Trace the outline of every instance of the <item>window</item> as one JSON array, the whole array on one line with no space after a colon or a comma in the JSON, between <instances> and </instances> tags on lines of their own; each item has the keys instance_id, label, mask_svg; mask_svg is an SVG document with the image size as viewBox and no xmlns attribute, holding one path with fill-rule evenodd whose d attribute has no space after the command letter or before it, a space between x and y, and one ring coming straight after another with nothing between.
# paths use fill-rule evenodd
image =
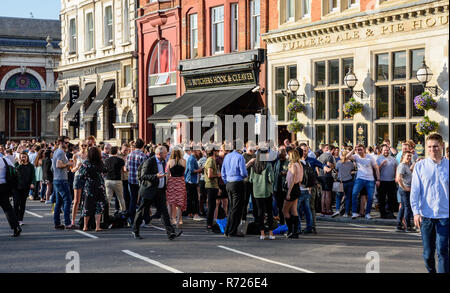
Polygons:
<instances>
[{"instance_id":1,"label":"window","mask_svg":"<svg viewBox=\"0 0 450 293\"><path fill-rule=\"evenodd\" d=\"M334 12L339 10L339 0L329 0L329 12Z\"/></svg>"},{"instance_id":2,"label":"window","mask_svg":"<svg viewBox=\"0 0 450 293\"><path fill-rule=\"evenodd\" d=\"M414 104L414 98L417 96L422 94L423 92L423 88L422 84L412 84L411 87L410 106L411 104L411 116L419 117L423 117L425 115L425 111L416 109L415 105Z\"/></svg>"},{"instance_id":3,"label":"window","mask_svg":"<svg viewBox=\"0 0 450 293\"><path fill-rule=\"evenodd\" d=\"M191 14L189 18L190 24L190 58L194 58L198 56L198 25L197 18L198 20L197 14Z\"/></svg>"},{"instance_id":4,"label":"window","mask_svg":"<svg viewBox=\"0 0 450 293\"><path fill-rule=\"evenodd\" d=\"M163 39L157 43L152 52L149 67L149 86L156 86L170 84L176 82L176 64L175 53L171 45L167 40Z\"/></svg>"},{"instance_id":5,"label":"window","mask_svg":"<svg viewBox=\"0 0 450 293\"><path fill-rule=\"evenodd\" d=\"M380 87L376 87L376 115L377 119L382 118L388 118L389 116L389 90L387 86L382 86Z\"/></svg>"},{"instance_id":6,"label":"window","mask_svg":"<svg viewBox=\"0 0 450 293\"><path fill-rule=\"evenodd\" d=\"M131 85L131 67L130 65L126 65L125 67L124 65L124 87L129 87L127 86Z\"/></svg>"},{"instance_id":7,"label":"window","mask_svg":"<svg viewBox=\"0 0 450 293\"><path fill-rule=\"evenodd\" d=\"M343 127L343 143L347 145L348 146L353 146L354 139L353 130L353 124L344 124Z\"/></svg>"},{"instance_id":8,"label":"window","mask_svg":"<svg viewBox=\"0 0 450 293\"><path fill-rule=\"evenodd\" d=\"M297 77L297 66L295 65L290 65L292 66L287 66L287 75L288 73L287 79L287 83L292 79L296 79ZM289 120L292 121L295 117L296 119L296 114L294 113L290 113L289 111ZM291 99L289 99L288 102L289 103ZM287 89L287 85L286 83L286 87Z\"/></svg>"},{"instance_id":9,"label":"window","mask_svg":"<svg viewBox=\"0 0 450 293\"><path fill-rule=\"evenodd\" d=\"M316 110L316 120L321 120L325 119L325 91L317 91L316 94L315 98L316 102L315 108Z\"/></svg>"},{"instance_id":10,"label":"window","mask_svg":"<svg viewBox=\"0 0 450 293\"><path fill-rule=\"evenodd\" d=\"M223 6L219 6L211 9L212 21L212 54L223 53L224 51L224 8Z\"/></svg>"},{"instance_id":11,"label":"window","mask_svg":"<svg viewBox=\"0 0 450 293\"><path fill-rule=\"evenodd\" d=\"M287 106L290 101L290 97L283 96L282 90L286 90L287 88L288 81L293 78L297 78L297 65L288 65L286 66L280 66L274 68L274 88L275 90L274 95L275 99L274 103L275 107L275 112L278 116L278 121L283 122L288 122L285 120L292 121L296 116L296 114L292 114L287 111Z\"/></svg>"},{"instance_id":12,"label":"window","mask_svg":"<svg viewBox=\"0 0 450 293\"><path fill-rule=\"evenodd\" d=\"M238 5L239 4L235 3L231 5L231 51L237 51L238 49L238 40L239 32L238 27L239 29L238 18Z\"/></svg>"},{"instance_id":13,"label":"window","mask_svg":"<svg viewBox=\"0 0 450 293\"><path fill-rule=\"evenodd\" d=\"M329 93L329 100L328 98L329 104L329 118L332 119L339 119L340 108L339 105L339 90L330 90Z\"/></svg>"},{"instance_id":14,"label":"window","mask_svg":"<svg viewBox=\"0 0 450 293\"><path fill-rule=\"evenodd\" d=\"M393 90L394 92L394 102L393 100L394 108L394 118L399 117L406 117L406 89L405 85L395 85Z\"/></svg>"},{"instance_id":15,"label":"window","mask_svg":"<svg viewBox=\"0 0 450 293\"><path fill-rule=\"evenodd\" d=\"M129 1L127 0L123 0L123 41L124 43L129 41L130 37L130 32L129 13Z\"/></svg>"},{"instance_id":16,"label":"window","mask_svg":"<svg viewBox=\"0 0 450 293\"><path fill-rule=\"evenodd\" d=\"M412 78L416 78L416 74L418 69L422 66L422 64L425 54L424 49L418 49L416 50L411 50L411 59L410 64L411 62L411 73L410 77Z\"/></svg>"},{"instance_id":17,"label":"window","mask_svg":"<svg viewBox=\"0 0 450 293\"><path fill-rule=\"evenodd\" d=\"M338 59L336 60L330 60L328 66L329 64L329 71L328 69L329 75L329 84L332 85L338 85L339 83L339 61Z\"/></svg>"},{"instance_id":18,"label":"window","mask_svg":"<svg viewBox=\"0 0 450 293\"><path fill-rule=\"evenodd\" d=\"M321 144L324 144L326 139L325 125L316 125L316 150L318 150Z\"/></svg>"},{"instance_id":19,"label":"window","mask_svg":"<svg viewBox=\"0 0 450 293\"><path fill-rule=\"evenodd\" d=\"M250 27L251 31L250 34L251 44L251 48L259 48L260 46L260 0L252 0L251 2L250 0L251 12L251 20Z\"/></svg>"},{"instance_id":20,"label":"window","mask_svg":"<svg viewBox=\"0 0 450 293\"><path fill-rule=\"evenodd\" d=\"M400 143L406 140L406 124L394 124L393 127L394 134L392 143L393 142L392 146L396 146Z\"/></svg>"},{"instance_id":21,"label":"window","mask_svg":"<svg viewBox=\"0 0 450 293\"><path fill-rule=\"evenodd\" d=\"M403 51L401 52L397 52L393 53L393 63L394 61L393 68L393 78L396 79L405 79L406 77L406 53L407 52Z\"/></svg>"},{"instance_id":22,"label":"window","mask_svg":"<svg viewBox=\"0 0 450 293\"><path fill-rule=\"evenodd\" d=\"M77 41L76 43L77 37L76 20L75 18L71 18L69 24L69 54L75 54L77 50Z\"/></svg>"},{"instance_id":23,"label":"window","mask_svg":"<svg viewBox=\"0 0 450 293\"><path fill-rule=\"evenodd\" d=\"M417 123L411 123L410 130L410 137L416 144L422 144L422 147L425 142L425 136L417 133L416 128ZM423 156L424 155L424 151L422 148L420 153L419 153L416 145L416 151L419 156Z\"/></svg>"},{"instance_id":24,"label":"window","mask_svg":"<svg viewBox=\"0 0 450 293\"><path fill-rule=\"evenodd\" d=\"M302 17L310 17L311 13L311 4L310 0L302 0Z\"/></svg>"},{"instance_id":25,"label":"window","mask_svg":"<svg viewBox=\"0 0 450 293\"><path fill-rule=\"evenodd\" d=\"M86 14L86 42L85 40L86 46L86 51L89 51L94 49L94 25L93 14L94 13L90 12Z\"/></svg>"},{"instance_id":26,"label":"window","mask_svg":"<svg viewBox=\"0 0 450 293\"><path fill-rule=\"evenodd\" d=\"M386 139L389 139L389 125L387 124L376 124L376 143L377 145L381 145Z\"/></svg>"},{"instance_id":27,"label":"window","mask_svg":"<svg viewBox=\"0 0 450 293\"><path fill-rule=\"evenodd\" d=\"M278 116L278 121L284 121L285 119L286 106L285 103L286 98L285 97L283 94L276 94L276 112Z\"/></svg>"},{"instance_id":28,"label":"window","mask_svg":"<svg viewBox=\"0 0 450 293\"><path fill-rule=\"evenodd\" d=\"M285 83L286 85L285 76L285 67L277 67L275 70L275 81L276 85L275 89L278 90L285 89Z\"/></svg>"},{"instance_id":29,"label":"window","mask_svg":"<svg viewBox=\"0 0 450 293\"><path fill-rule=\"evenodd\" d=\"M378 54L380 55L376 55L376 70L377 74L376 79L377 81L384 80L388 80L389 78L389 68L388 70L389 62L389 58L388 54Z\"/></svg>"},{"instance_id":30,"label":"window","mask_svg":"<svg viewBox=\"0 0 450 293\"><path fill-rule=\"evenodd\" d=\"M359 0L348 0L348 4L347 4L349 8L353 6L355 6L359 4Z\"/></svg>"},{"instance_id":31,"label":"window","mask_svg":"<svg viewBox=\"0 0 450 293\"><path fill-rule=\"evenodd\" d=\"M29 107L16 107L16 130L19 131L31 131L31 108Z\"/></svg>"},{"instance_id":32,"label":"window","mask_svg":"<svg viewBox=\"0 0 450 293\"><path fill-rule=\"evenodd\" d=\"M113 44L113 21L112 10L112 6L107 6L105 7L104 18L104 47L109 46Z\"/></svg>"},{"instance_id":33,"label":"window","mask_svg":"<svg viewBox=\"0 0 450 293\"><path fill-rule=\"evenodd\" d=\"M316 62L315 65L315 81L316 79L315 85L318 86L324 86L325 84L325 62L323 61L319 62Z\"/></svg>"},{"instance_id":34,"label":"window","mask_svg":"<svg viewBox=\"0 0 450 293\"><path fill-rule=\"evenodd\" d=\"M329 144L331 144L335 146L339 146L339 124L330 124L329 127L329 136L328 140Z\"/></svg>"},{"instance_id":35,"label":"window","mask_svg":"<svg viewBox=\"0 0 450 293\"><path fill-rule=\"evenodd\" d=\"M350 67L353 68L353 58L344 58L342 61L343 65L342 76L342 80L345 76L349 71Z\"/></svg>"},{"instance_id":36,"label":"window","mask_svg":"<svg viewBox=\"0 0 450 293\"><path fill-rule=\"evenodd\" d=\"M294 4L295 0L286 0L286 22L292 21L294 20L295 12L295 6Z\"/></svg>"}]
</instances>

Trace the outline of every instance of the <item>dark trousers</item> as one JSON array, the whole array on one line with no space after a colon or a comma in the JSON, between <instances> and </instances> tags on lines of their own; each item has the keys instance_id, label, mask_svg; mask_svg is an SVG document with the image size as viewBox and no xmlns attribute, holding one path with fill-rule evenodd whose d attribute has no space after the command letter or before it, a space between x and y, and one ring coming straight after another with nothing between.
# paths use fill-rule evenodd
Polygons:
<instances>
[{"instance_id":1,"label":"dark trousers","mask_svg":"<svg viewBox=\"0 0 450 293\"><path fill-rule=\"evenodd\" d=\"M257 206L255 203L255 199L253 195L253 184L249 182L244 182L245 188L245 196L243 205L243 209L242 220L246 221L247 219L247 214L248 206L250 198L251 198L252 204L253 205L252 212L253 217L256 219L257 215L258 215Z\"/></svg>"},{"instance_id":2,"label":"dark trousers","mask_svg":"<svg viewBox=\"0 0 450 293\"><path fill-rule=\"evenodd\" d=\"M212 227L213 223L214 216L214 212L216 208L216 201L219 189L215 188L206 188L207 198L208 203L207 216L207 227Z\"/></svg>"},{"instance_id":3,"label":"dark trousers","mask_svg":"<svg viewBox=\"0 0 450 293\"><path fill-rule=\"evenodd\" d=\"M16 229L19 225L14 211L9 200L9 198L11 194L11 189L10 191L6 184L0 184L0 205L3 210L5 214L11 229Z\"/></svg>"},{"instance_id":4,"label":"dark trousers","mask_svg":"<svg viewBox=\"0 0 450 293\"><path fill-rule=\"evenodd\" d=\"M257 215L256 222L259 226L259 230L261 231L265 230L264 221L265 217L265 213L267 213L267 221L269 229L269 230L273 230L273 223L272 202L272 196L267 197L269 198L255 198L254 204L255 203L254 207L257 206Z\"/></svg>"},{"instance_id":5,"label":"dark trousers","mask_svg":"<svg viewBox=\"0 0 450 293\"><path fill-rule=\"evenodd\" d=\"M285 221L283 212L282 211L282 210L287 193L286 192L282 190L279 190L274 193L275 195L278 212L278 215L280 219L280 225L284 225Z\"/></svg>"},{"instance_id":6,"label":"dark trousers","mask_svg":"<svg viewBox=\"0 0 450 293\"><path fill-rule=\"evenodd\" d=\"M16 217L18 221L23 221L25 210L26 201L29 193L29 189L19 189L14 191L14 209Z\"/></svg>"},{"instance_id":7,"label":"dark trousers","mask_svg":"<svg viewBox=\"0 0 450 293\"><path fill-rule=\"evenodd\" d=\"M137 184L129 184L131 183L128 184L129 188L130 198L129 211L128 209L129 215L129 219L133 220L135 217L137 204L139 185Z\"/></svg>"},{"instance_id":8,"label":"dark trousers","mask_svg":"<svg viewBox=\"0 0 450 293\"><path fill-rule=\"evenodd\" d=\"M161 214L166 231L168 235L174 233L174 229L170 222L170 218L168 212L166 204L166 193L165 195L166 189L164 188L162 189L157 189L156 195L150 198L143 198L142 203L137 211L134 219L133 230L134 232L139 233L139 229L144 219L145 213L150 209L151 205L156 205L157 209L161 211Z\"/></svg>"},{"instance_id":9,"label":"dark trousers","mask_svg":"<svg viewBox=\"0 0 450 293\"><path fill-rule=\"evenodd\" d=\"M207 192L205 186L205 181L199 181L199 189L200 193L199 200L199 211L200 215L205 216L206 212L205 211L205 207L207 200Z\"/></svg>"},{"instance_id":10,"label":"dark trousers","mask_svg":"<svg viewBox=\"0 0 450 293\"><path fill-rule=\"evenodd\" d=\"M41 183L43 182L39 181L36 181L35 187L32 192L33 192L33 200L36 200L40 198L40 194L39 192L42 184Z\"/></svg>"},{"instance_id":11,"label":"dark trousers","mask_svg":"<svg viewBox=\"0 0 450 293\"><path fill-rule=\"evenodd\" d=\"M244 203L245 186L243 181L239 181L235 182L228 182L226 185L229 200L229 204L227 224L225 232L225 235L233 235L237 234L238 227L242 218L243 207Z\"/></svg>"},{"instance_id":12,"label":"dark trousers","mask_svg":"<svg viewBox=\"0 0 450 293\"><path fill-rule=\"evenodd\" d=\"M123 189L123 193L124 199L126 205L126 209L127 211L129 210L130 202L130 192L128 186L128 180L122 180Z\"/></svg>"},{"instance_id":13,"label":"dark trousers","mask_svg":"<svg viewBox=\"0 0 450 293\"><path fill-rule=\"evenodd\" d=\"M187 213L190 214L194 215L199 213L199 201L197 188L198 184L196 184L186 183L187 199Z\"/></svg>"},{"instance_id":14,"label":"dark trousers","mask_svg":"<svg viewBox=\"0 0 450 293\"><path fill-rule=\"evenodd\" d=\"M412 214L413 216L412 209L410 203L410 192L406 191L401 188L400 187L398 191L401 197L401 207L397 216L397 227L402 229L403 225L402 221L404 217L407 227L408 228L412 228L411 220Z\"/></svg>"},{"instance_id":15,"label":"dark trousers","mask_svg":"<svg viewBox=\"0 0 450 293\"><path fill-rule=\"evenodd\" d=\"M397 187L395 181L381 181L379 187L377 191L377 195L379 204L380 215L383 217L389 214L393 214L395 210L396 212L396 207L398 206L396 194L397 194ZM387 210L386 207L386 203L387 205Z\"/></svg>"}]
</instances>

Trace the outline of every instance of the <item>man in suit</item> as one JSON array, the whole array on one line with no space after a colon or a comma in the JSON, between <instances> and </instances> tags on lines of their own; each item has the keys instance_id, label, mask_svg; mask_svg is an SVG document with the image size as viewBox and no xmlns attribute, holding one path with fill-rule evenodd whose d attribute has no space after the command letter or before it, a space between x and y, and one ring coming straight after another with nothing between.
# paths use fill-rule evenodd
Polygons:
<instances>
[{"instance_id":1,"label":"man in suit","mask_svg":"<svg viewBox=\"0 0 450 293\"><path fill-rule=\"evenodd\" d=\"M135 215L132 236L137 239L142 239L139 232L139 228L142 223L145 211L149 209L152 204L156 205L157 209L161 211L163 220L169 240L172 240L181 235L182 231L175 233L175 229L171 225L166 203L166 185L165 164L165 160L167 153L166 147L160 146L156 148L154 156L144 162L138 175L140 185L139 190L139 197L142 197L143 201Z\"/></svg>"}]
</instances>

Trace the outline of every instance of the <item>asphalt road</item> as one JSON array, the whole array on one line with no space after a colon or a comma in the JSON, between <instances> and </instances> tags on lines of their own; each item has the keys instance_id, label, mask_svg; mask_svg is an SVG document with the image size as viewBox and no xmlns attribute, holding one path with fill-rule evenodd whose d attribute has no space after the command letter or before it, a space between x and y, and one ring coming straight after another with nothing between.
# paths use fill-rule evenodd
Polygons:
<instances>
[{"instance_id":1,"label":"asphalt road","mask_svg":"<svg viewBox=\"0 0 450 293\"><path fill-rule=\"evenodd\" d=\"M205 223L191 220L184 220L183 235L172 242L168 240L160 220L153 220L151 228L142 228L141 233L143 240L135 240L130 236L131 228L113 229L102 232L90 232L85 234L72 230L54 231L50 205L28 200L22 235L17 238L10 237L11 233L4 214L0 209L0 273L65 273L67 268L72 269L76 267L72 265L79 255L79 269L81 273L95 273L99 272L116 273L167 273L171 272L200 273L365 273L367 268L384 273L425 273L420 234L415 234L394 232L394 226L364 225L346 223L317 221L318 234L301 236L297 241L278 236L276 240L261 240L255 235L248 235L243 238L226 238L222 235L207 233L204 228Z\"/></svg>"}]
</instances>

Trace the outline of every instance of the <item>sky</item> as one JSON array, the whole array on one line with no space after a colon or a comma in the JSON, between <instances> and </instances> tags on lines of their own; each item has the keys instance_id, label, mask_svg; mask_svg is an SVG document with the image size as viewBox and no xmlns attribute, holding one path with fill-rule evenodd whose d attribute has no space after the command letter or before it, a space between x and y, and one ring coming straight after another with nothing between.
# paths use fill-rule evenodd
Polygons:
<instances>
[{"instance_id":1,"label":"sky","mask_svg":"<svg viewBox=\"0 0 450 293\"><path fill-rule=\"evenodd\" d=\"M27 18L31 18L31 12L33 17L37 19L59 19L59 15L61 4L61 0L0 0L0 16L14 17Z\"/></svg>"}]
</instances>

